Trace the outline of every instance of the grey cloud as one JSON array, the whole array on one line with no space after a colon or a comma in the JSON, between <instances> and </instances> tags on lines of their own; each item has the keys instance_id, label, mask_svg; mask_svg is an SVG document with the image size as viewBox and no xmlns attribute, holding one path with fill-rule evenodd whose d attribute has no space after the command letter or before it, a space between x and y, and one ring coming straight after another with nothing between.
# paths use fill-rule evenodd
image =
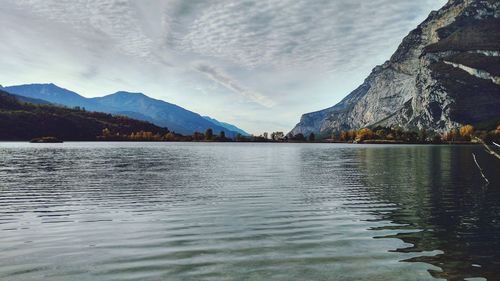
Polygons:
<instances>
[{"instance_id":1,"label":"grey cloud","mask_svg":"<svg viewBox=\"0 0 500 281\"><path fill-rule=\"evenodd\" d=\"M371 55L383 49L394 45L394 40L411 29L413 17L406 16L409 12L419 14L427 8L429 3L434 1L379 0L354 2L350 0L324 1L292 0L276 0L272 1L256 1L250 3L243 1L225 1L209 2L189 24L188 33L178 37L176 46L178 50L189 51L232 61L251 69L263 65L272 65L278 69L286 69L292 67L320 67L329 69L345 64L346 58Z\"/></svg>"},{"instance_id":2,"label":"grey cloud","mask_svg":"<svg viewBox=\"0 0 500 281\"><path fill-rule=\"evenodd\" d=\"M4 40L0 47L0 68L3 72L1 84L35 82L56 82L85 94L97 95L116 90L138 90L208 115L213 112L214 104L231 104L224 112L234 112L230 119L239 114L247 119L240 121L250 128L260 128L263 124L295 124L301 113L332 105L357 86L376 64L380 64L391 55L403 37L433 9L439 8L447 0L241 0L35 0L3 0L0 6L0 35ZM252 114L267 116L268 122L252 121ZM202 100L198 95L211 96ZM239 94L227 96L228 91ZM223 120L225 116L215 116Z\"/></svg>"},{"instance_id":3,"label":"grey cloud","mask_svg":"<svg viewBox=\"0 0 500 281\"><path fill-rule=\"evenodd\" d=\"M70 28L75 32L80 34L80 38L86 40L81 43L86 44L89 40L105 42L107 47L129 55L145 58L151 54L156 46L154 40L156 39L154 29L165 29L161 24L162 14L156 16L161 18L154 18L157 22L153 24L149 24L151 14L144 14L137 1L113 0L102 1L98 0L74 0L70 1L48 0L21 0L12 2L26 13L38 18L45 18L55 24L59 24L63 28ZM165 5L158 1L155 6L161 7ZM152 11L157 11L157 8L153 8Z\"/></svg>"}]
</instances>

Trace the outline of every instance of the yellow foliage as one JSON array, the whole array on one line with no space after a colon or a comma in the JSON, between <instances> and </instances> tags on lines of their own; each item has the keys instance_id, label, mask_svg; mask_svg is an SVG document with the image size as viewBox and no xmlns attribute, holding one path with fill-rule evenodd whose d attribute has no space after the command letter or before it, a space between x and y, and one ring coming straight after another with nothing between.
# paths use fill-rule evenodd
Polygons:
<instances>
[{"instance_id":1,"label":"yellow foliage","mask_svg":"<svg viewBox=\"0 0 500 281\"><path fill-rule=\"evenodd\" d=\"M362 141L370 139L372 139L374 135L373 131L368 128L361 128L357 133L356 141Z\"/></svg>"},{"instance_id":2,"label":"yellow foliage","mask_svg":"<svg viewBox=\"0 0 500 281\"><path fill-rule=\"evenodd\" d=\"M176 135L174 133L170 132L169 133L165 135L164 139L168 141L172 141L176 140Z\"/></svg>"},{"instance_id":3,"label":"yellow foliage","mask_svg":"<svg viewBox=\"0 0 500 281\"><path fill-rule=\"evenodd\" d=\"M471 137L473 135L474 131L474 127L471 125L465 125L461 127L459 131L461 136L464 137Z\"/></svg>"}]
</instances>

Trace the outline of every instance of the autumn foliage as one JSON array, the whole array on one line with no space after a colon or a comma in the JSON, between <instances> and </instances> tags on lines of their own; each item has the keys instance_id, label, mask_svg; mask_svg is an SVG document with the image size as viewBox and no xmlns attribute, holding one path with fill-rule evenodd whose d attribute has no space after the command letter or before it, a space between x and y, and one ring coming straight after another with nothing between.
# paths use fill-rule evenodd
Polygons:
<instances>
[{"instance_id":1,"label":"autumn foliage","mask_svg":"<svg viewBox=\"0 0 500 281\"><path fill-rule=\"evenodd\" d=\"M361 128L357 133L356 140L357 142L361 142L367 140L372 139L374 138L374 134L372 130L368 128Z\"/></svg>"},{"instance_id":2,"label":"autumn foliage","mask_svg":"<svg viewBox=\"0 0 500 281\"><path fill-rule=\"evenodd\" d=\"M471 125L465 125L461 127L459 131L460 132L460 136L467 139L470 139L474 132L474 127Z\"/></svg>"}]
</instances>

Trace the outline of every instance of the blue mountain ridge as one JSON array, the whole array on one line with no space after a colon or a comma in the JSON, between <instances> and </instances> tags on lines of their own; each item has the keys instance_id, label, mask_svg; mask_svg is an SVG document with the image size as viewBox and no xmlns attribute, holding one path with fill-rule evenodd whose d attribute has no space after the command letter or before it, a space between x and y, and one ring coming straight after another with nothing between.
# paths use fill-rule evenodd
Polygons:
<instances>
[{"instance_id":1,"label":"blue mountain ridge","mask_svg":"<svg viewBox=\"0 0 500 281\"><path fill-rule=\"evenodd\" d=\"M158 126L165 127L172 131L187 135L197 132L204 132L207 128L212 128L215 134L219 134L223 130L228 137L234 137L244 131L233 125L217 121L215 122L196 113L185 109L179 106L160 100L151 98L142 93L135 93L120 91L113 94L94 98L87 98L67 89L62 88L54 84L28 84L4 87L3 89L8 92L16 95L32 99L43 100L55 104L62 105L68 107L81 107L87 110L123 115L136 119L150 122Z\"/></svg>"},{"instance_id":2,"label":"blue mountain ridge","mask_svg":"<svg viewBox=\"0 0 500 281\"><path fill-rule=\"evenodd\" d=\"M231 124L224 122L222 122L208 116L202 116L202 117L211 122L215 124L226 128L230 130L240 134L243 136L249 136L252 135L243 130Z\"/></svg>"}]
</instances>

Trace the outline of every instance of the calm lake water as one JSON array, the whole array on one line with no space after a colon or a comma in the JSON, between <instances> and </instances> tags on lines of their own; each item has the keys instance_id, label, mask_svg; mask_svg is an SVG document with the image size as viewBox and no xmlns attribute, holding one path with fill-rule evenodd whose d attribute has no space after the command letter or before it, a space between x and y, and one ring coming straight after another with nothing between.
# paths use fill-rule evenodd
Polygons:
<instances>
[{"instance_id":1,"label":"calm lake water","mask_svg":"<svg viewBox=\"0 0 500 281\"><path fill-rule=\"evenodd\" d=\"M478 146L376 146L325 144L162 143L74 143L52 144L0 143L0 280L438 280L500 280L500 163ZM486 186L472 159L474 152L491 183Z\"/></svg>"}]
</instances>

